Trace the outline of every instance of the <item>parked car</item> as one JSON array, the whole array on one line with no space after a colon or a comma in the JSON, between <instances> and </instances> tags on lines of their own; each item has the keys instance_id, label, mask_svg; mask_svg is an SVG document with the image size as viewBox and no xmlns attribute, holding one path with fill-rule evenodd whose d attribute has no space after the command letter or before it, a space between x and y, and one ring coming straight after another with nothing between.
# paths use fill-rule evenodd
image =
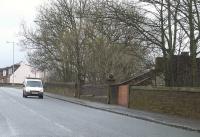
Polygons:
<instances>
[{"instance_id":1,"label":"parked car","mask_svg":"<svg viewBox=\"0 0 200 137\"><path fill-rule=\"evenodd\" d=\"M25 97L30 96L38 96L39 98L43 98L43 94L44 90L42 82L42 80L38 79L30 78L26 78L23 83L23 97L27 98Z\"/></svg>"}]
</instances>

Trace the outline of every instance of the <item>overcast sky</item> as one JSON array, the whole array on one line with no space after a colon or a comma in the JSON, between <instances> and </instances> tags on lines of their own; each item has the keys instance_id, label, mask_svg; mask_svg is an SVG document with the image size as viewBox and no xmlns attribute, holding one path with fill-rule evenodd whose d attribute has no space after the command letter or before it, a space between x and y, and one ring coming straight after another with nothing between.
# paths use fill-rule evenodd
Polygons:
<instances>
[{"instance_id":1,"label":"overcast sky","mask_svg":"<svg viewBox=\"0 0 200 137\"><path fill-rule=\"evenodd\" d=\"M0 0L0 68L12 65L12 44L9 44L5 41L9 41L11 42L13 41L17 43L19 42L19 38L18 34L20 30L20 25L22 21L24 21L28 24L32 23L36 15L38 6L48 0ZM15 63L26 60L25 53L25 52L20 51L23 49L19 46L15 45Z\"/></svg>"}]
</instances>

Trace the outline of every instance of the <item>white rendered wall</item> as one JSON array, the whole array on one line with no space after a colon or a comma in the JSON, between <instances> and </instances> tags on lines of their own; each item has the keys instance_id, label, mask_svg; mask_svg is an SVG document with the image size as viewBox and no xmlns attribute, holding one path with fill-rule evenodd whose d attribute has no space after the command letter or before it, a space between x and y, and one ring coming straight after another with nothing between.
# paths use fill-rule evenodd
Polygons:
<instances>
[{"instance_id":1,"label":"white rendered wall","mask_svg":"<svg viewBox=\"0 0 200 137\"><path fill-rule=\"evenodd\" d=\"M23 83L23 82L26 77L37 78L43 78L43 73L39 71L35 71L33 70L35 69L30 66L23 63L22 62L20 66L14 73L14 83ZM13 83L13 73L10 77L10 83Z\"/></svg>"}]
</instances>

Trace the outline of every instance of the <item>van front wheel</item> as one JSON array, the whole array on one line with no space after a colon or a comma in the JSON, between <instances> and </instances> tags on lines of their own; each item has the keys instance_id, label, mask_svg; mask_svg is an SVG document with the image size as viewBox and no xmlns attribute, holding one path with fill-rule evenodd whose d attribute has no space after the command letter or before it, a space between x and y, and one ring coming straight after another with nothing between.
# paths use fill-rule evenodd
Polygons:
<instances>
[{"instance_id":1,"label":"van front wheel","mask_svg":"<svg viewBox=\"0 0 200 137\"><path fill-rule=\"evenodd\" d=\"M23 97L26 98L27 98L27 97L24 92L23 90Z\"/></svg>"},{"instance_id":2,"label":"van front wheel","mask_svg":"<svg viewBox=\"0 0 200 137\"><path fill-rule=\"evenodd\" d=\"M43 95L39 95L39 98L42 99L43 99Z\"/></svg>"}]
</instances>

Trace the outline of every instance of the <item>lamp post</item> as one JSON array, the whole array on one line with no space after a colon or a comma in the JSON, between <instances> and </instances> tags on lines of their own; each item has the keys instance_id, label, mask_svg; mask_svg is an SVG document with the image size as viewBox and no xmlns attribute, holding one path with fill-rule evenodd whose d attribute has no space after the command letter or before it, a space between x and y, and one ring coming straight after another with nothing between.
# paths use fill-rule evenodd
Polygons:
<instances>
[{"instance_id":1,"label":"lamp post","mask_svg":"<svg viewBox=\"0 0 200 137\"><path fill-rule=\"evenodd\" d=\"M14 48L15 42L6 41L8 42L5 42L13 45L13 64L12 68L13 80L12 84L14 85Z\"/></svg>"}]
</instances>

